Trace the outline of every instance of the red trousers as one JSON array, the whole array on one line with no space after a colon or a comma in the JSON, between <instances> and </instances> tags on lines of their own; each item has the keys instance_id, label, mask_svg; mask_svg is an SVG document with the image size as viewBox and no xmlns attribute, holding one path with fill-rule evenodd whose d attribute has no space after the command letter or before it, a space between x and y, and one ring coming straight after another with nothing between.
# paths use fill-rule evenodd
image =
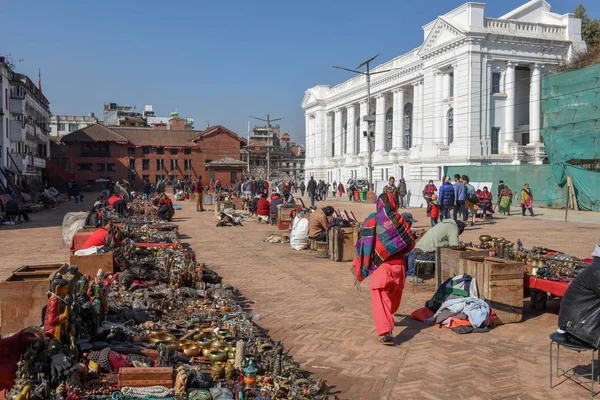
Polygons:
<instances>
[{"instance_id":1,"label":"red trousers","mask_svg":"<svg viewBox=\"0 0 600 400\"><path fill-rule=\"evenodd\" d=\"M399 308L405 283L406 271L406 266L403 254L387 260L377 268L370 278L372 305L376 328L378 335L382 336L393 330L395 323L393 315Z\"/></svg>"}]
</instances>

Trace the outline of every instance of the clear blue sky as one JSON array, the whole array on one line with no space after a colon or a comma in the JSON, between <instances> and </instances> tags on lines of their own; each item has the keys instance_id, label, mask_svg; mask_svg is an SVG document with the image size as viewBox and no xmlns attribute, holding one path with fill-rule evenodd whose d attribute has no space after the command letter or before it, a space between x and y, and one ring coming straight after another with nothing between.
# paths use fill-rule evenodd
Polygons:
<instances>
[{"instance_id":1,"label":"clear blue sky","mask_svg":"<svg viewBox=\"0 0 600 400\"><path fill-rule=\"evenodd\" d=\"M330 68L333 64L354 68L362 60L380 52L381 63L412 49L422 42L422 26L463 3L466 0L386 0L371 2L353 0L337 1L204 1L200 0L170 1L91 1L81 0L41 1L20 0L4 2L1 9L0 38L0 53L23 59L17 69L28 74L36 83L38 68L42 68L42 89L51 102L53 114L84 115L91 111L101 116L103 104L110 102L138 105L153 104L159 116L178 109L182 116L195 118L195 128L203 128L209 120L211 125L221 124L242 135L246 135L248 115L283 117L282 130L290 132L294 141L304 142L304 116L300 104L306 89L318 84L334 85L349 78L351 74ZM489 0L485 16L498 17L526 2L522 0ZM571 12L582 0L550 0L553 10L561 14ZM591 17L600 17L600 0L583 0Z\"/></svg>"}]
</instances>

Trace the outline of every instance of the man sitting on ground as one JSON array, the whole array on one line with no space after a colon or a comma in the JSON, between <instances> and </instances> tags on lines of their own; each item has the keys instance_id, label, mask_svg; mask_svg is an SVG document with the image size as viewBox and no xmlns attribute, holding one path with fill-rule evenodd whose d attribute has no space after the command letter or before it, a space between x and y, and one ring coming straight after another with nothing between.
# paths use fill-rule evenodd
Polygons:
<instances>
[{"instance_id":1,"label":"man sitting on ground","mask_svg":"<svg viewBox=\"0 0 600 400\"><path fill-rule=\"evenodd\" d=\"M312 212L309 219L309 239L315 240L320 242L325 241L327 234L327 228L329 223L334 212L334 208L331 206L327 206L319 210Z\"/></svg>"},{"instance_id":2,"label":"man sitting on ground","mask_svg":"<svg viewBox=\"0 0 600 400\"><path fill-rule=\"evenodd\" d=\"M29 222L29 218L27 212L21 208L19 204L16 200L12 199L6 202L5 207L5 214L9 217L18 217L20 221L21 217L25 222Z\"/></svg>"},{"instance_id":3,"label":"man sitting on ground","mask_svg":"<svg viewBox=\"0 0 600 400\"><path fill-rule=\"evenodd\" d=\"M165 200L165 199L161 197L159 201L157 213L157 216L161 219L167 221L171 221L173 214L172 209L169 205Z\"/></svg>"},{"instance_id":4,"label":"man sitting on ground","mask_svg":"<svg viewBox=\"0 0 600 400\"><path fill-rule=\"evenodd\" d=\"M257 207L257 211L258 221L260 224L261 220L266 222L269 220L270 210L270 203L267 199L267 195L263 193L258 201Z\"/></svg>"}]
</instances>

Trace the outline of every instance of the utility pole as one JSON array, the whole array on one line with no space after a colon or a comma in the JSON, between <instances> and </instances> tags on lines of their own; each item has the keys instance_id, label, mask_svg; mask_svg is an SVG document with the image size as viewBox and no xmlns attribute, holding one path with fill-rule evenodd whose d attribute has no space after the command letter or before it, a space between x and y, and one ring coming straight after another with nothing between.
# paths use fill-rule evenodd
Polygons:
<instances>
[{"instance_id":1,"label":"utility pole","mask_svg":"<svg viewBox=\"0 0 600 400\"><path fill-rule=\"evenodd\" d=\"M370 90L370 79L371 75L374 75L392 71L401 68L394 68L373 72L370 71L370 63L380 55L378 54L363 62L355 69L350 69L338 66L333 66L333 68L341 69L361 75L365 75L366 79L367 103L367 115L363 117L363 121L368 122L368 130L363 132L363 137L367 137L368 149L368 169L369 193L374 191L373 178L373 174L372 153L373 151L371 143L371 139L374 135L374 125L377 117L371 115L371 108L370 99L371 95ZM366 72L357 70L366 65ZM372 193L371 197L374 203L374 193Z\"/></svg>"},{"instance_id":2,"label":"utility pole","mask_svg":"<svg viewBox=\"0 0 600 400\"><path fill-rule=\"evenodd\" d=\"M267 119L251 116L250 117L267 123L267 134L270 141L270 144L267 145L267 173L266 180L270 182L270 149L273 144L273 138L271 126L271 122L280 121L278 120L282 120L285 118L270 119L270 114L267 114Z\"/></svg>"}]
</instances>

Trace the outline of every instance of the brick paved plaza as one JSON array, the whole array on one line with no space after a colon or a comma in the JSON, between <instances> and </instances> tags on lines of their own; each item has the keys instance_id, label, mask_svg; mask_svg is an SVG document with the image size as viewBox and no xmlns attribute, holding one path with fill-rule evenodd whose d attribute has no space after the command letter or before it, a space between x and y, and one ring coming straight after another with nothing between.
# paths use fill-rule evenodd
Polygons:
<instances>
[{"instance_id":1,"label":"brick paved plaza","mask_svg":"<svg viewBox=\"0 0 600 400\"><path fill-rule=\"evenodd\" d=\"M270 330L271 336L282 341L304 368L327 380L338 397L344 399L545 399L582 398L590 394L572 382L565 382L553 390L549 389L548 334L555 330L559 301L551 301L544 312L530 310L526 301L524 322L499 327L486 334L458 335L449 330L428 327L406 316L431 297L435 289L432 278L413 290L411 283L407 285L396 321L396 347L384 347L375 343L376 335L372 318L368 282L364 282L362 292L355 291L349 263L336 263L291 250L288 244L270 244L262 241L274 228L252 222L238 228L215 228L212 212L196 213L191 203L178 202L184 208L175 215L184 239L196 250L198 259L213 268L247 297L260 317L259 324ZM474 242L484 232L511 240L522 239L526 247L542 245L586 258L599 240L598 214L574 214L572 219L590 222L566 223L552 220L558 213L539 209L541 216L536 218L516 216L467 229L463 239ZM24 264L68 261L68 250L61 246L60 225L64 212L85 209L69 203L54 210L32 215L33 223L0 228L0 239L3 244L0 275L4 279L12 269ZM561 355L561 366L589 365L589 353L580 355L564 351ZM364 218L373 206L362 204L358 205L336 200L329 203L352 208L359 218ZM427 225L424 209L412 209L418 227Z\"/></svg>"}]
</instances>

